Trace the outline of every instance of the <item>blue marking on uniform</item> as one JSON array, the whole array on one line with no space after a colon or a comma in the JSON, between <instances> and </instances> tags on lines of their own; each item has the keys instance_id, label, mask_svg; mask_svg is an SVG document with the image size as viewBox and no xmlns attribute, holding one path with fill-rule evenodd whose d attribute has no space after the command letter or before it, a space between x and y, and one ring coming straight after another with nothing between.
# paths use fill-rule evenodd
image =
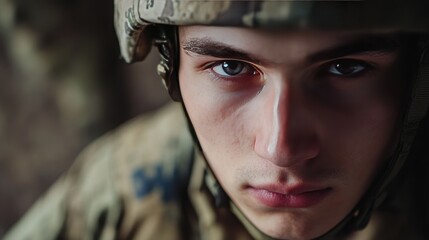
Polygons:
<instances>
[{"instance_id":1,"label":"blue marking on uniform","mask_svg":"<svg viewBox=\"0 0 429 240\"><path fill-rule=\"evenodd\" d=\"M135 170L132 175L132 179L134 184L134 189L136 197L140 199L143 198L154 190L159 189L162 194L162 201L166 202L170 201L176 198L178 189L178 170L176 166L173 169L172 174L163 174L163 166L159 165L154 166L155 170L155 174L148 175L146 168L139 168Z\"/></svg>"}]
</instances>

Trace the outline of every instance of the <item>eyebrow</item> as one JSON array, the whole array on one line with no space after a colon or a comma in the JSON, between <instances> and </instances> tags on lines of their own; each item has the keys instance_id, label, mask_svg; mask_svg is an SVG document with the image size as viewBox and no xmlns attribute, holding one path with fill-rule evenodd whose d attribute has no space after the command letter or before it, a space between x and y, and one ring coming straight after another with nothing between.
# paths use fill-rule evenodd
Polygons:
<instances>
[{"instance_id":1,"label":"eyebrow","mask_svg":"<svg viewBox=\"0 0 429 240\"><path fill-rule=\"evenodd\" d=\"M192 38L182 43L182 47L185 51L194 53L200 55L210 56L218 58L223 58L236 59L256 63L261 64L259 63L268 62L255 55L246 52L242 50L237 49L227 44L220 42L207 38Z\"/></svg>"},{"instance_id":2,"label":"eyebrow","mask_svg":"<svg viewBox=\"0 0 429 240\"><path fill-rule=\"evenodd\" d=\"M312 54L306 57L306 61L313 63L326 60L333 59L349 55L360 54L383 54L393 52L399 49L401 45L401 42L397 36L390 35L374 35L362 36L345 43ZM206 37L201 38L191 38L183 42L182 43L182 47L185 51L194 53L200 55L210 56L218 58L233 59L241 60L251 62L258 64L268 63L269 61L258 56L234 47L222 42L216 41Z\"/></svg>"},{"instance_id":3,"label":"eyebrow","mask_svg":"<svg viewBox=\"0 0 429 240\"><path fill-rule=\"evenodd\" d=\"M402 42L398 36L387 35L369 35L367 36L363 36L340 45L320 51L310 55L307 59L311 62L315 62L332 59L338 58L350 55L361 54L384 54L393 52L400 49L401 43Z\"/></svg>"}]
</instances>

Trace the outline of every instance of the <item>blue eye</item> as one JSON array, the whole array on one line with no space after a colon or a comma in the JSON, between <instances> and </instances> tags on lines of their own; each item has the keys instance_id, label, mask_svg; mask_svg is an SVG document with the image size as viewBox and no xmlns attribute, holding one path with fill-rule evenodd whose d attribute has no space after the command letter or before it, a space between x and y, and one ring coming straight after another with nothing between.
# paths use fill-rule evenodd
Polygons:
<instances>
[{"instance_id":1,"label":"blue eye","mask_svg":"<svg viewBox=\"0 0 429 240\"><path fill-rule=\"evenodd\" d=\"M227 61L223 61L216 65L212 68L215 73L223 77L231 77L236 76L240 74L252 75L256 73L256 71L251 65L244 62L243 62L231 60Z\"/></svg>"},{"instance_id":2,"label":"blue eye","mask_svg":"<svg viewBox=\"0 0 429 240\"><path fill-rule=\"evenodd\" d=\"M336 61L332 63L328 66L327 72L330 74L337 75L335 76L350 77L355 76L369 69L370 68L369 64L366 63L358 60L344 59L345 60Z\"/></svg>"}]
</instances>

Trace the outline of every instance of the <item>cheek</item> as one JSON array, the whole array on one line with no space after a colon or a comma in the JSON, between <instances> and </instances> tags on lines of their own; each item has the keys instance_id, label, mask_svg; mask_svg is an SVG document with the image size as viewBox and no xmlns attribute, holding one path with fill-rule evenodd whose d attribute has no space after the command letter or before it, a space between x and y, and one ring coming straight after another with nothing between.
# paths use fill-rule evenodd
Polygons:
<instances>
[{"instance_id":1,"label":"cheek","mask_svg":"<svg viewBox=\"0 0 429 240\"><path fill-rule=\"evenodd\" d=\"M399 112L396 103L391 102L378 101L380 102L375 102L366 107L367 108L359 112L353 117L355 119L354 124L356 126L362 126L355 130L355 133L367 140L361 143L366 144L375 148L383 148L390 143L391 138L395 133L395 128Z\"/></svg>"},{"instance_id":2,"label":"cheek","mask_svg":"<svg viewBox=\"0 0 429 240\"><path fill-rule=\"evenodd\" d=\"M342 115L332 120L329 128L331 133L329 138L324 140L330 143L326 146L330 149L332 155L337 155L336 159L350 159L347 161L340 161L339 164L346 165L347 169L352 172L349 175L358 177L367 175L371 176L387 158L388 152L393 142L392 140L396 133L395 129L397 121L398 112L395 104L382 101L375 101L366 105L361 108Z\"/></svg>"},{"instance_id":3,"label":"cheek","mask_svg":"<svg viewBox=\"0 0 429 240\"><path fill-rule=\"evenodd\" d=\"M205 82L208 79L203 79L183 71L180 75L180 83L182 91L182 97L187 111L204 153L211 168L221 183L227 190L235 186L234 178L235 172L244 162L238 159L250 159L253 152L252 147L252 128L256 121L250 121L254 119L247 110L247 106L232 100L230 95L226 96L224 93L218 92Z\"/></svg>"},{"instance_id":4,"label":"cheek","mask_svg":"<svg viewBox=\"0 0 429 240\"><path fill-rule=\"evenodd\" d=\"M217 91L213 87L208 80L186 70L182 69L179 73L182 97L190 118L199 140L204 150L208 150L208 148L220 146L228 146L232 144L238 144L238 136L242 136L244 131L244 127L246 123L242 118L241 110L230 101L231 96L225 96L221 93Z\"/></svg>"}]
</instances>

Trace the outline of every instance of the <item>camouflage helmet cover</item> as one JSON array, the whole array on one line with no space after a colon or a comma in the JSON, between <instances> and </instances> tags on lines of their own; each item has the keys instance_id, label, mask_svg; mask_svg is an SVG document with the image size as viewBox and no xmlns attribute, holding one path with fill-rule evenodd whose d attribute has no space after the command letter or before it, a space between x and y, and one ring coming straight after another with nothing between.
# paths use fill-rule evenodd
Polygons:
<instances>
[{"instance_id":1,"label":"camouflage helmet cover","mask_svg":"<svg viewBox=\"0 0 429 240\"><path fill-rule=\"evenodd\" d=\"M115 0L115 27L119 40L122 57L128 62L138 61L144 59L151 48L152 40L149 31L146 31L150 25L157 24L184 25L204 25L237 26L271 28L280 27L286 28L315 29L367 30L376 29L404 30L421 32L429 30L429 16L426 12L429 8L429 1L410 0L406 2L399 0L347 0L333 1L289 0L149 0Z\"/></svg>"}]
</instances>

